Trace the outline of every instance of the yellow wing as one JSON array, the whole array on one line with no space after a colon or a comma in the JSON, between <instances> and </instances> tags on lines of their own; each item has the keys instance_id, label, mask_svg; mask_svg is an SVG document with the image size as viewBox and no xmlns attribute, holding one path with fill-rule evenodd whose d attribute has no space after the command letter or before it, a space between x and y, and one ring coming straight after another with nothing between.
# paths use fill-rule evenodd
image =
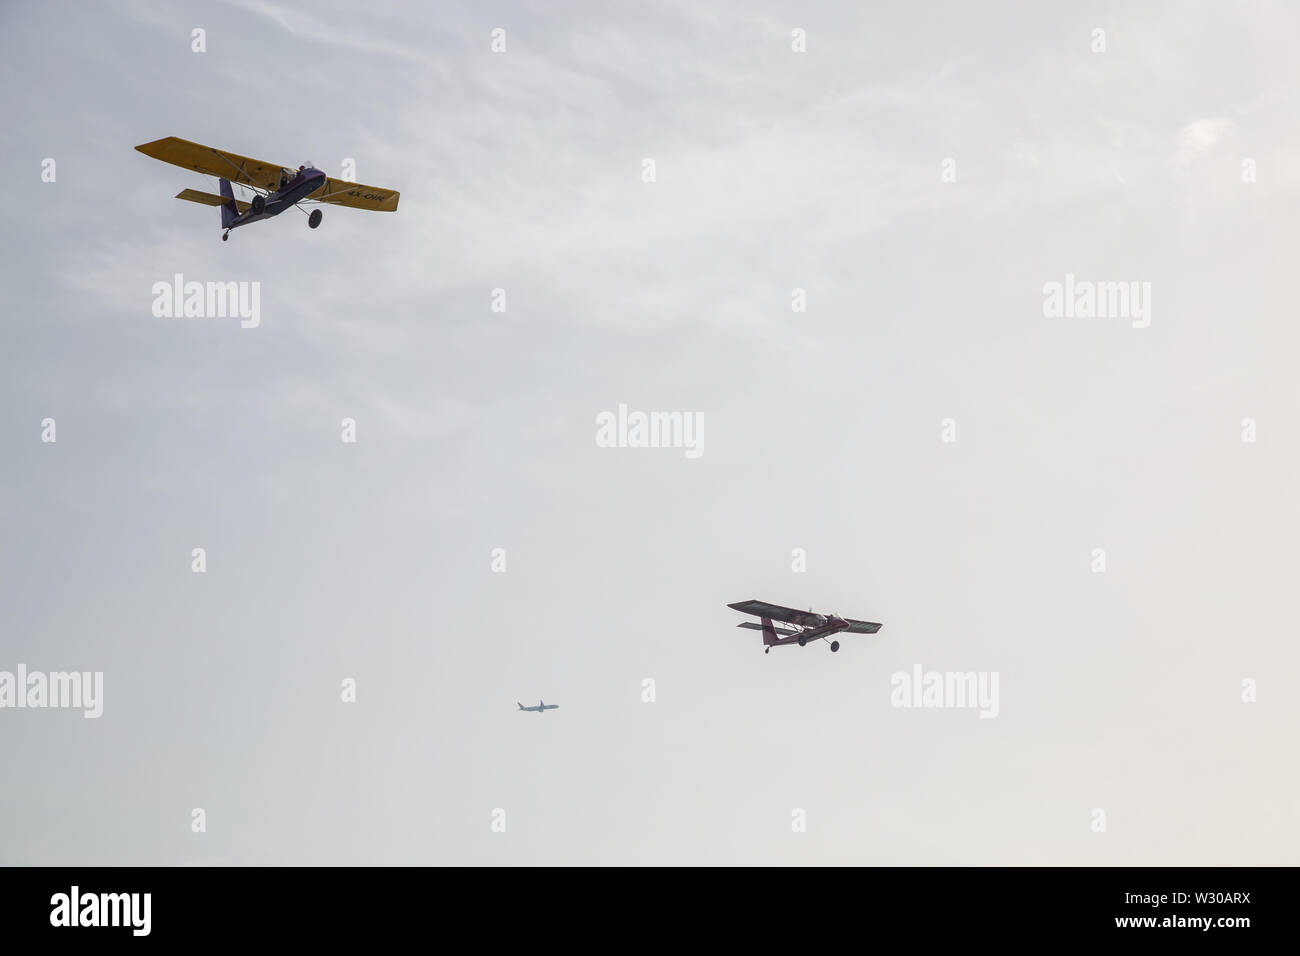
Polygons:
<instances>
[{"instance_id":1,"label":"yellow wing","mask_svg":"<svg viewBox=\"0 0 1300 956\"><path fill-rule=\"evenodd\" d=\"M224 178L236 183L272 190L278 187L282 171L279 165L226 152L174 137L169 137L138 146L137 150L153 158L215 177Z\"/></svg>"},{"instance_id":2,"label":"yellow wing","mask_svg":"<svg viewBox=\"0 0 1300 956\"><path fill-rule=\"evenodd\" d=\"M320 190L308 197L308 201L336 204L372 211L396 211L400 196L398 191L330 178Z\"/></svg>"}]
</instances>

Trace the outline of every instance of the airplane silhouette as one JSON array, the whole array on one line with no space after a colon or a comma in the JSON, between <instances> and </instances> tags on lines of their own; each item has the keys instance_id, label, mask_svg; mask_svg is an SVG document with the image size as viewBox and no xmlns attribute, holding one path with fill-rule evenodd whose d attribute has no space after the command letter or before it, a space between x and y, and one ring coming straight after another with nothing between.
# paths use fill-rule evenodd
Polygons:
<instances>
[{"instance_id":1,"label":"airplane silhouette","mask_svg":"<svg viewBox=\"0 0 1300 956\"><path fill-rule=\"evenodd\" d=\"M764 653L770 652L771 647L797 643L801 648L810 642L824 639L830 642L830 651L837 652L840 647L839 641L831 639L838 633L876 634L881 628L881 623L860 621L833 614L826 615L807 612L755 600L750 600L727 605L735 610L760 617L762 624L749 621L739 624L740 628L759 630L763 633ZM778 627L773 621L782 622Z\"/></svg>"},{"instance_id":2,"label":"airplane silhouette","mask_svg":"<svg viewBox=\"0 0 1300 956\"><path fill-rule=\"evenodd\" d=\"M539 705L526 707L517 701L519 711L524 712L543 712L552 709L558 709L558 705L545 705L544 702L539 700Z\"/></svg>"}]
</instances>

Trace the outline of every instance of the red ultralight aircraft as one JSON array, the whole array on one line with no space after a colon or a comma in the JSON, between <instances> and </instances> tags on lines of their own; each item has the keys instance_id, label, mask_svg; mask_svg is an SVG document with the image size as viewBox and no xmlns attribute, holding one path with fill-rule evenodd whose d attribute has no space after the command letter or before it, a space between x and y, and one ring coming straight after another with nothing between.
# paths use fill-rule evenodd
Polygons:
<instances>
[{"instance_id":1,"label":"red ultralight aircraft","mask_svg":"<svg viewBox=\"0 0 1300 956\"><path fill-rule=\"evenodd\" d=\"M773 646L796 644L804 647L808 642L823 639L838 633L877 633L882 624L844 618L834 614L825 615L801 611L755 600L726 605L743 613L759 616L762 623L744 622L738 627L762 631L766 654ZM830 641L831 652L838 652L840 645L838 639ZM773 625L775 620L790 627Z\"/></svg>"}]
</instances>

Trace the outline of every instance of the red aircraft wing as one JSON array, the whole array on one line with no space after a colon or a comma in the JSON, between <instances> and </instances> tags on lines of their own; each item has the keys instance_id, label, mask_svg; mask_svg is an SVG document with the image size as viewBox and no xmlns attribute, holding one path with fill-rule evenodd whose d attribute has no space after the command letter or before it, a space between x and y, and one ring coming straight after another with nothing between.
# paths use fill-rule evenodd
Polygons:
<instances>
[{"instance_id":1,"label":"red aircraft wing","mask_svg":"<svg viewBox=\"0 0 1300 956\"><path fill-rule=\"evenodd\" d=\"M755 600L751 600L727 605L740 612L798 625L802 627L816 626L821 623L819 616L809 612L797 610Z\"/></svg>"},{"instance_id":2,"label":"red aircraft wing","mask_svg":"<svg viewBox=\"0 0 1300 956\"><path fill-rule=\"evenodd\" d=\"M784 637L797 635L800 631L784 627L773 625L773 632L779 636ZM750 621L746 621L736 626L742 628L751 629L760 631L764 630L763 625Z\"/></svg>"}]
</instances>

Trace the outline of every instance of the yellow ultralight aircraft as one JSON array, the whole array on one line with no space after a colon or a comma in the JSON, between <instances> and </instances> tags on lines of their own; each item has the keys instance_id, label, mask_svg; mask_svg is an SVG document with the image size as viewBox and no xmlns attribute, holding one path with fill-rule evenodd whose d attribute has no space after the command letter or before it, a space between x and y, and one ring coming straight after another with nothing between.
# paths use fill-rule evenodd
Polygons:
<instances>
[{"instance_id":1,"label":"yellow ultralight aircraft","mask_svg":"<svg viewBox=\"0 0 1300 956\"><path fill-rule=\"evenodd\" d=\"M397 191L334 179L309 164L293 169L219 150L174 137L169 137L138 146L137 150L153 158L219 178L220 196L185 188L176 198L221 208L222 240L227 240L231 229L274 216L303 203L327 203L374 211L396 211L400 195ZM231 182L247 187L256 194L250 202L235 199ZM313 230L319 226L324 213L318 208L309 213L308 224Z\"/></svg>"}]
</instances>

